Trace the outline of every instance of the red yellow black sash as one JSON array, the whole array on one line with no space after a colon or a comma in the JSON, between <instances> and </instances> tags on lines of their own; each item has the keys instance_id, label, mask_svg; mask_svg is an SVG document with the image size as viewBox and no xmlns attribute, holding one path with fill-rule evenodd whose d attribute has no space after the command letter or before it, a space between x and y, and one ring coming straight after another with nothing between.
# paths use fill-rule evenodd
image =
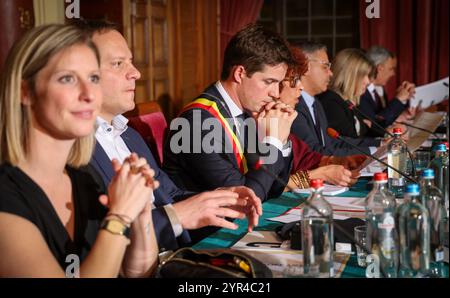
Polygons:
<instances>
[{"instance_id":1,"label":"red yellow black sash","mask_svg":"<svg viewBox=\"0 0 450 298\"><path fill-rule=\"evenodd\" d=\"M216 118L222 126L232 145L233 152L237 161L239 169L242 174L246 174L248 170L247 162L244 155L240 142L236 135L225 118L220 112L215 101L209 100L205 98L199 98L184 107L183 112L187 110L195 108L199 108L204 110L208 112Z\"/></svg>"}]
</instances>

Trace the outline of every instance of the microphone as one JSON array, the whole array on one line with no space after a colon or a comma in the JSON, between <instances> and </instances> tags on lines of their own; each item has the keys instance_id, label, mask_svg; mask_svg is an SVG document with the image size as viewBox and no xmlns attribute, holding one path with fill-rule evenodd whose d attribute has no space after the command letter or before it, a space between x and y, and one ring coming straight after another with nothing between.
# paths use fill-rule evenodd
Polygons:
<instances>
[{"instance_id":1,"label":"microphone","mask_svg":"<svg viewBox=\"0 0 450 298\"><path fill-rule=\"evenodd\" d=\"M346 100L345 102L346 102L350 110L354 110L356 111L367 120L371 121L371 123L383 131L391 137L394 137L394 135L378 123L364 113L353 104L350 100ZM412 168L413 176L416 176L417 174L413 156L409 149L406 147L411 163Z\"/></svg>"},{"instance_id":2,"label":"microphone","mask_svg":"<svg viewBox=\"0 0 450 298\"><path fill-rule=\"evenodd\" d=\"M395 168L391 166L387 163L376 157L370 154L366 153L366 152L350 142L349 142L344 138L335 130L334 129L329 127L328 129L327 127L327 133L330 137L334 139L338 139L348 144L368 157L373 159L398 173L412 182L417 184L418 182L414 179L405 173L396 168Z\"/></svg>"},{"instance_id":3,"label":"microphone","mask_svg":"<svg viewBox=\"0 0 450 298\"><path fill-rule=\"evenodd\" d=\"M276 174L269 170L262 162L256 154L249 154L247 160L249 164L254 164L253 169L257 170L261 169L268 174L275 180L283 185L298 198L302 199L299 193L295 192L295 190L291 187ZM333 221L333 226L335 227L344 235L368 255L372 254L371 250L364 245L359 244L355 239L353 234L348 232L342 227L340 226L339 222ZM321 216L326 217L316 206L310 204L306 198L303 203L303 204L313 209ZM380 270L383 276L387 276L381 265Z\"/></svg>"},{"instance_id":4,"label":"microphone","mask_svg":"<svg viewBox=\"0 0 450 298\"><path fill-rule=\"evenodd\" d=\"M438 139L440 139L439 136L438 136L433 132L427 129L415 126L411 124L404 122L395 121L395 123L401 124L409 127L423 131L428 133L434 136Z\"/></svg>"}]
</instances>

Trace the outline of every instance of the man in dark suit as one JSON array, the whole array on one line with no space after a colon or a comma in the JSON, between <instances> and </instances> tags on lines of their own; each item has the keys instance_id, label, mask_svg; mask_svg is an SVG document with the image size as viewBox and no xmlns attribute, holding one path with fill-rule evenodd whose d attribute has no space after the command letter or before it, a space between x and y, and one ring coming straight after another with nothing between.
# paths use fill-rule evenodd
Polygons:
<instances>
[{"instance_id":1,"label":"man in dark suit","mask_svg":"<svg viewBox=\"0 0 450 298\"><path fill-rule=\"evenodd\" d=\"M100 114L97 120L97 127L95 135L97 143L93 157L90 164L101 176L107 186L115 174L111 162L112 158L123 162L133 152L146 159L151 168L155 172L154 179L159 181L160 187L154 191L154 207L151 213L160 250L168 250L191 244L191 239L187 231L212 225L212 226L236 229L237 225L226 220L222 217L241 218L246 214L249 220L249 231L253 228L262 212L260 201L251 190L245 187L234 187L197 194L179 189L172 181L158 166L151 152L140 135L134 130L126 125L127 119L120 114L133 109L135 105L134 100L135 81L141 77L139 71L133 66L131 53L124 38L115 28L112 24L99 22L93 23L86 22L83 28L92 35L94 42L99 49L101 61L101 85L103 93L103 100Z\"/></svg>"},{"instance_id":2,"label":"man in dark suit","mask_svg":"<svg viewBox=\"0 0 450 298\"><path fill-rule=\"evenodd\" d=\"M292 126L292 133L305 142L311 149L324 155L345 156L357 154L361 154L360 151L342 141L331 138L327 133L328 121L324 110L319 100L315 99L317 95L327 90L328 84L332 75L330 62L327 53L327 49L325 45L311 42L300 44L299 46L307 57L309 61L309 70L301 79L304 88L298 104L296 108L298 115ZM372 153L376 151L376 147L370 147L366 144L364 139L345 138L345 139L367 153Z\"/></svg>"},{"instance_id":3,"label":"man in dark suit","mask_svg":"<svg viewBox=\"0 0 450 298\"><path fill-rule=\"evenodd\" d=\"M295 110L283 103L274 101L279 97L279 84L284 78L288 65L293 60L286 43L279 35L260 26L251 25L238 32L231 40L225 51L221 79L209 87L195 100L184 109L178 118L172 121L169 136L165 146L163 167L177 185L185 189L202 190L213 189L221 185L231 186L244 185L250 188L263 200L281 195L288 180L292 160L291 145L288 139L291 124L296 115ZM268 170L282 179L282 184L258 166L258 160L262 160ZM257 133L254 119L258 119L258 135Z\"/></svg>"},{"instance_id":4,"label":"man in dark suit","mask_svg":"<svg viewBox=\"0 0 450 298\"><path fill-rule=\"evenodd\" d=\"M380 46L373 46L367 51L366 55L373 64L375 68L374 78L372 82L368 87L365 93L361 96L359 108L363 113L385 128L389 127L403 112L405 117L410 117L413 110L408 110L408 103L410 99L414 94L415 90L414 84L405 81L397 89L396 95L393 99L388 100L384 87L395 74L397 63L397 59L393 53ZM384 132L373 126L372 135L384 136Z\"/></svg>"}]
</instances>

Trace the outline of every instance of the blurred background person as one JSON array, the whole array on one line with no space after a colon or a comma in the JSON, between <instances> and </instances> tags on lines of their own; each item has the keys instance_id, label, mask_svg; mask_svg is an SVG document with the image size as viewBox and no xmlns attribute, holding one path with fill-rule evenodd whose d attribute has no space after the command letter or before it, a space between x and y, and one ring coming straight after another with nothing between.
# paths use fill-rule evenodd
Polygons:
<instances>
[{"instance_id":1,"label":"blurred background person","mask_svg":"<svg viewBox=\"0 0 450 298\"><path fill-rule=\"evenodd\" d=\"M327 47L323 44L312 42L307 42L297 45L308 58L309 68L308 72L301 77L301 82L304 87L298 103L296 107L298 114L297 118L293 121L291 132L300 139L304 141L311 149L324 155L345 156L357 154L362 154L359 150L343 141L334 139L327 135L327 129L329 125L323 106L317 99L317 95L327 90L328 85L330 80L333 75L327 52ZM346 140L356 146L365 153L374 153L377 147L370 147L364 143L363 139L347 138L346 136Z\"/></svg>"},{"instance_id":2,"label":"blurred background person","mask_svg":"<svg viewBox=\"0 0 450 298\"><path fill-rule=\"evenodd\" d=\"M413 96L415 92L415 84L405 81L398 87L394 98L389 99L384 88L391 78L395 76L397 65L397 59L394 54L383 47L379 46L373 46L367 51L366 56L370 60L374 67L373 77L365 92L360 99L359 109L369 117L385 128L389 126L401 115L403 116L398 120L407 120L411 118L415 115L416 110L409 107L409 101ZM378 135L383 137L384 133L378 130Z\"/></svg>"},{"instance_id":3,"label":"blurred background person","mask_svg":"<svg viewBox=\"0 0 450 298\"><path fill-rule=\"evenodd\" d=\"M348 48L341 51L334 57L331 68L333 75L330 81L327 91L318 95L318 97L325 111L329 126L337 131L340 135L355 138L361 139L365 145L378 147L381 141L371 137L365 137L373 123L363 117L353 109L350 108L350 105L358 106L360 97L365 91L369 83L369 75L372 70L372 64L366 57L363 51L359 49Z\"/></svg>"},{"instance_id":4,"label":"blurred background person","mask_svg":"<svg viewBox=\"0 0 450 298\"><path fill-rule=\"evenodd\" d=\"M293 153L293 164L288 185L292 188L308 188L310 180L319 178L331 184L342 186L348 186L355 183L359 174L345 168L356 168L361 162L365 160L365 156L350 156L347 158L342 158L331 156L324 156L318 152L312 151L306 143L292 133L288 136L292 143ZM280 101L294 108L298 104L303 88L301 81L302 76L307 72L309 63L306 57L298 47L290 47L294 59L296 64L288 68L285 79L280 84Z\"/></svg>"}]
</instances>

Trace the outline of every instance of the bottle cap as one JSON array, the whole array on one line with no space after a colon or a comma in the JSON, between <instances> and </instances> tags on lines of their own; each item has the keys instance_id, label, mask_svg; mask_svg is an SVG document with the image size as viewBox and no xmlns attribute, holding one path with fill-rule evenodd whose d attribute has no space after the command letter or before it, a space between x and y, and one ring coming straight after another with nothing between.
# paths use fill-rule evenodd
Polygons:
<instances>
[{"instance_id":1,"label":"bottle cap","mask_svg":"<svg viewBox=\"0 0 450 298\"><path fill-rule=\"evenodd\" d=\"M310 182L310 184L311 188L318 189L324 186L323 180L321 179L312 179Z\"/></svg>"},{"instance_id":2,"label":"bottle cap","mask_svg":"<svg viewBox=\"0 0 450 298\"><path fill-rule=\"evenodd\" d=\"M435 178L434 170L432 169L426 168L428 169L424 169L421 173L421 177L427 179L431 179Z\"/></svg>"},{"instance_id":3,"label":"bottle cap","mask_svg":"<svg viewBox=\"0 0 450 298\"><path fill-rule=\"evenodd\" d=\"M381 172L377 173L375 173L373 177L374 177L374 181L379 182L387 182L388 176L387 178L387 173Z\"/></svg>"},{"instance_id":4,"label":"bottle cap","mask_svg":"<svg viewBox=\"0 0 450 298\"><path fill-rule=\"evenodd\" d=\"M393 130L393 134L402 134L402 129L397 127L398 128L394 128Z\"/></svg>"},{"instance_id":5,"label":"bottle cap","mask_svg":"<svg viewBox=\"0 0 450 298\"><path fill-rule=\"evenodd\" d=\"M440 152L446 152L447 150L447 148L445 144L442 143L437 145L433 148L435 150L433 151Z\"/></svg>"},{"instance_id":6,"label":"bottle cap","mask_svg":"<svg viewBox=\"0 0 450 298\"><path fill-rule=\"evenodd\" d=\"M420 191L419 185L417 184L409 184L406 186L406 190L405 193L411 195L419 195Z\"/></svg>"}]
</instances>

